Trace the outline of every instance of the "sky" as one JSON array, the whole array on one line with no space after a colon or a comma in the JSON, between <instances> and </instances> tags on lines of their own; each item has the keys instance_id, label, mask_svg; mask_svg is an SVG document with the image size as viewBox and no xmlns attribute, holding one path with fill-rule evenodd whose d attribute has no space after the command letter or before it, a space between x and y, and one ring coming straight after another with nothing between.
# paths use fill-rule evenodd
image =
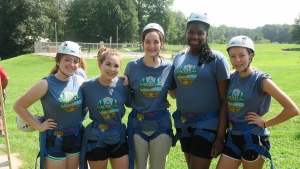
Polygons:
<instances>
[{"instance_id":1,"label":"sky","mask_svg":"<svg viewBox=\"0 0 300 169\"><path fill-rule=\"evenodd\" d=\"M228 27L247 28L251 29L268 24L294 24L296 18L299 18L300 10L300 0L174 0L172 8L174 10L178 10L182 12L187 16L194 11L196 12L207 13L208 18L212 26L220 26L222 23Z\"/></svg>"}]
</instances>

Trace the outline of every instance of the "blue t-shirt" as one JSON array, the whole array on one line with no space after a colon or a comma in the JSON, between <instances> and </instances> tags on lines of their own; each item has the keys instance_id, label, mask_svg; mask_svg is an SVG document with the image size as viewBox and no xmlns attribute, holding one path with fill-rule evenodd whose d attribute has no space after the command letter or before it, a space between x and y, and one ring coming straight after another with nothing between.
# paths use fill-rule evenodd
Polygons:
<instances>
[{"instance_id":1,"label":"blue t-shirt","mask_svg":"<svg viewBox=\"0 0 300 169\"><path fill-rule=\"evenodd\" d=\"M230 79L230 68L225 56L219 51L212 50L212 53L215 57L215 59L210 61L211 62L204 61L202 65L198 67L199 56L195 56L191 55L189 51L184 54L179 54L175 56L173 63L174 69L173 73L175 82L176 90L176 96L177 110L183 114L181 115L192 114L202 114L216 112L218 113L220 108L220 101L218 89L218 82ZM210 120L205 124L204 128L212 129L213 130L217 130L219 119L215 118Z\"/></svg>"},{"instance_id":2,"label":"blue t-shirt","mask_svg":"<svg viewBox=\"0 0 300 169\"><path fill-rule=\"evenodd\" d=\"M229 84L227 97L228 101L229 115L229 119L232 119L241 121L245 121L245 116L250 112L255 112L261 116L265 115L269 110L271 101L271 96L268 94L263 92L262 86L262 82L264 78L272 79L269 75L261 72L257 70L253 70L247 77L241 78L238 72L234 72L231 76L230 82ZM269 130L258 127L252 130L251 129L252 134L261 135L269 135ZM242 134L242 132L233 132L233 134Z\"/></svg>"},{"instance_id":3,"label":"blue t-shirt","mask_svg":"<svg viewBox=\"0 0 300 169\"><path fill-rule=\"evenodd\" d=\"M199 56L192 56L189 51L184 54L180 54L176 55L173 62L174 70L173 72L176 85L176 95L177 107L180 112L184 115L189 113L200 114L208 113L212 112L219 111L220 106L220 102L218 90L218 82L223 81L229 79L230 75L230 71L228 63L225 56L221 53L213 50L213 54L216 58L209 62L205 61L200 67L198 64Z\"/></svg>"},{"instance_id":4,"label":"blue t-shirt","mask_svg":"<svg viewBox=\"0 0 300 169\"><path fill-rule=\"evenodd\" d=\"M154 112L166 109L166 105L167 93L171 86L172 78L172 62L161 57L161 65L155 68L146 66L143 61L143 57L136 60L129 62L126 67L125 74L128 78L131 89L133 91L133 95L131 104L132 108L141 113L145 113Z\"/></svg>"},{"instance_id":5,"label":"blue t-shirt","mask_svg":"<svg viewBox=\"0 0 300 169\"><path fill-rule=\"evenodd\" d=\"M70 128L75 128L80 126L82 122L82 95L79 89L80 85L77 79L77 75L72 76L69 81L61 81L56 78L54 74L52 74L47 77L43 78L48 82L48 90L44 96L40 99L41 101L44 113L44 118L47 119L52 118L57 124L56 130L62 130Z\"/></svg>"},{"instance_id":6,"label":"blue t-shirt","mask_svg":"<svg viewBox=\"0 0 300 169\"><path fill-rule=\"evenodd\" d=\"M88 80L84 82L81 87L82 94L84 99L83 104L84 107L88 107L90 119L98 122L101 124L106 124L108 125L112 123L121 123L124 115L126 111L124 105L130 106L130 102L131 94L130 90L128 86L123 86L123 80L119 78L115 78L112 84L108 86L101 85L99 81L97 76L93 78Z\"/></svg>"}]
</instances>

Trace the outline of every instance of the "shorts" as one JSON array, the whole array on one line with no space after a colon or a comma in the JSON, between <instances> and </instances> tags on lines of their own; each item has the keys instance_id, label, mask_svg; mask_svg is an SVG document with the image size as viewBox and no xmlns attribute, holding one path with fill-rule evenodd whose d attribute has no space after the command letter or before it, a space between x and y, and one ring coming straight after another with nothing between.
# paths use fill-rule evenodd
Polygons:
<instances>
[{"instance_id":1,"label":"shorts","mask_svg":"<svg viewBox=\"0 0 300 169\"><path fill-rule=\"evenodd\" d=\"M243 154L240 156L233 151L231 147L225 146L222 154L230 157L234 159L240 160L243 159L247 161L253 161L257 160L260 155L256 152L253 150L247 150L241 153ZM263 136L253 135L252 133L252 140L254 144L258 144L265 147L269 152L270 148L269 136ZM244 137L244 135L231 135L233 144L236 145L242 152L243 147L246 143ZM227 137L226 140L227 142Z\"/></svg>"},{"instance_id":2,"label":"shorts","mask_svg":"<svg viewBox=\"0 0 300 169\"><path fill-rule=\"evenodd\" d=\"M121 157L125 155L128 155L128 147L127 142L123 142L117 150L114 149L118 147L116 146L119 146L119 142L118 144L111 145L107 145L107 148L99 147L95 148L92 150L88 152L86 152L86 159L89 161L94 161L105 160L109 158L117 158Z\"/></svg>"},{"instance_id":3,"label":"shorts","mask_svg":"<svg viewBox=\"0 0 300 169\"><path fill-rule=\"evenodd\" d=\"M46 138L46 150L48 154L47 154L46 158L56 161L60 161L65 159L67 155L71 155L75 156L80 154L82 141L82 137L81 137L84 130L84 128L81 128L79 132L80 132L77 137L75 134L73 134L59 137L55 135L47 135Z\"/></svg>"},{"instance_id":4,"label":"shorts","mask_svg":"<svg viewBox=\"0 0 300 169\"><path fill-rule=\"evenodd\" d=\"M80 154L81 146L79 147L75 147L66 151L64 151L61 149L56 149L56 150L53 148L47 148L47 152L48 150L55 151L49 154L44 158L46 158L53 161L61 161L65 160L67 155L75 156L79 156Z\"/></svg>"},{"instance_id":5,"label":"shorts","mask_svg":"<svg viewBox=\"0 0 300 169\"><path fill-rule=\"evenodd\" d=\"M50 146L52 147L46 147L47 152L49 152L49 154L45 157L51 160L57 161L61 161L66 159L67 155L67 154L72 155L79 155L81 147L81 146L68 147L64 146L60 147L56 147ZM49 146L49 141L48 144Z\"/></svg>"},{"instance_id":6,"label":"shorts","mask_svg":"<svg viewBox=\"0 0 300 169\"><path fill-rule=\"evenodd\" d=\"M180 139L181 146L181 150L185 153L189 153L194 156L201 158L207 159L211 159L213 158L211 155L211 150L214 143L209 141L205 138L201 136L197 135L198 136L188 137L184 137ZM207 131L212 133L216 135L217 133L216 131L207 129L203 129L203 131ZM188 127L188 133L194 133L192 132L196 129L194 128ZM181 128L178 128L176 129L177 133L181 133Z\"/></svg>"}]
</instances>

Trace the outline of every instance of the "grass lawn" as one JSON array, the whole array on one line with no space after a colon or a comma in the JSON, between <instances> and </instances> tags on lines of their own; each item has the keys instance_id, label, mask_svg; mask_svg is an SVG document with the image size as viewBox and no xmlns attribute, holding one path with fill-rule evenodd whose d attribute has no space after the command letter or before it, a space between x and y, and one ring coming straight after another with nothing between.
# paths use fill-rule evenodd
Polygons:
<instances>
[{"instance_id":1,"label":"grass lawn","mask_svg":"<svg viewBox=\"0 0 300 169\"><path fill-rule=\"evenodd\" d=\"M6 117L10 144L10 148L11 152L16 152L20 154L20 158L24 163L21 169L33 169L35 160L38 150L38 132L27 133L19 131L16 127L16 114L13 109L13 105L17 99L33 85L44 77L48 75L51 69L55 64L54 59L42 56L37 56L29 54L1 61L0 65L3 67L10 77L9 84L7 88L7 98L5 106ZM259 44L255 45L256 51L252 64L256 68L270 74L274 82L294 100L299 108L300 104L300 46L288 44ZM271 132L270 140L272 144L271 153L274 165L276 169L300 169L300 163L300 117L295 117L289 121L279 125L269 128ZM180 149L180 145L178 142L176 146L172 148L167 160L167 169L183 169L187 168L185 162L184 157ZM93 59L87 59L88 71L88 77L90 78L98 75L100 71L97 66L97 61ZM270 111L266 116L267 119L281 112L282 107L273 99ZM29 108L32 113L42 115L42 109L39 101ZM227 56L226 49L226 45L212 44L212 48L221 51ZM123 58L123 66L120 74L123 74L127 62L133 58ZM168 98L171 103L170 111L173 112L176 108L176 104L175 100ZM211 166L212 169L216 166L217 159L213 159ZM293 51L282 51L281 48L293 48ZM269 159L265 164L264 168L270 168ZM5 142L2 136L0 144ZM172 54L177 52L171 49ZM127 122L127 116L123 120ZM127 113L131 110L128 108ZM89 121L84 122L88 123Z\"/></svg>"}]
</instances>

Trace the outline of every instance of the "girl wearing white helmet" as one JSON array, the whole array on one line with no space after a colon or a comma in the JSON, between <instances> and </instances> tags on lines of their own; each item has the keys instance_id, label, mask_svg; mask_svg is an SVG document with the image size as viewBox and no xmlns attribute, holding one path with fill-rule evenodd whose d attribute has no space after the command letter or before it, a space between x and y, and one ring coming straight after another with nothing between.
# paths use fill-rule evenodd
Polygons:
<instances>
[{"instance_id":1,"label":"girl wearing white helmet","mask_svg":"<svg viewBox=\"0 0 300 169\"><path fill-rule=\"evenodd\" d=\"M142 35L142 44L145 52L144 56L136 60L129 62L126 67L125 74L128 78L132 93L132 99L131 103L132 111L128 117L128 135L130 163L130 169L136 168L141 169L146 169L148 156L150 156L149 169L165 169L166 158L170 150L172 142L172 124L170 114L167 108L166 100L168 91L171 86L171 74L172 62L160 56L160 51L164 44L164 32L161 26L156 23L150 23L145 26Z\"/></svg>"},{"instance_id":2,"label":"girl wearing white helmet","mask_svg":"<svg viewBox=\"0 0 300 169\"><path fill-rule=\"evenodd\" d=\"M173 65L174 69L173 74L175 81L176 88L175 92L171 92L171 97L176 98L177 110L173 114L174 121L177 132L175 138L179 139L181 144L181 148L184 153L187 165L189 169L208 169L212 158L216 158L222 151L225 134L227 113L226 108L226 96L230 73L230 68L225 56L221 52L213 50L209 47L207 40L208 32L210 25L206 14L194 12L188 17L186 32L186 39L190 49L184 53L177 54L174 58Z\"/></svg>"},{"instance_id":3,"label":"girl wearing white helmet","mask_svg":"<svg viewBox=\"0 0 300 169\"><path fill-rule=\"evenodd\" d=\"M77 169L79 165L79 156L81 145L81 139L83 130L82 123L82 95L79 88L84 79L74 73L80 64L81 52L80 46L76 43L69 41L65 41L60 45L55 59L56 63L49 76L45 77L37 83L16 101L14 108L15 112L32 127L40 132L40 168L56 168ZM45 121L41 122L29 112L28 108L40 99L43 109Z\"/></svg>"},{"instance_id":4,"label":"girl wearing white helmet","mask_svg":"<svg viewBox=\"0 0 300 169\"><path fill-rule=\"evenodd\" d=\"M217 166L218 169L238 169L241 164L246 169L261 169L266 158L269 158L271 162L271 169L273 168L272 160L269 151L270 147L269 136L270 132L268 131L267 127L273 126L283 122L299 114L299 110L293 101L272 81L270 76L250 66L251 63L254 56L254 45L252 40L246 36L236 36L229 41L227 49L231 63L236 71L231 75L228 90L227 97L229 113L228 115L229 123L227 131L226 144ZM267 120L262 117L268 112L270 107L271 96L283 106L283 110L277 115Z\"/></svg>"},{"instance_id":5,"label":"girl wearing white helmet","mask_svg":"<svg viewBox=\"0 0 300 169\"><path fill-rule=\"evenodd\" d=\"M131 91L129 86L123 86L123 79L117 76L122 64L122 58L119 52L113 49L102 47L99 51L97 56L98 66L101 71L100 75L92 78L84 82L81 87L83 98L83 106L89 108L89 116L92 121L86 128L84 134L80 158L80 169L88 169L86 164L84 166L84 159L88 161L90 169L106 169L109 161L113 169L128 169L129 160L128 155L128 146L126 140L126 127L122 120L125 114L126 110L124 105L130 106Z\"/></svg>"}]
</instances>

